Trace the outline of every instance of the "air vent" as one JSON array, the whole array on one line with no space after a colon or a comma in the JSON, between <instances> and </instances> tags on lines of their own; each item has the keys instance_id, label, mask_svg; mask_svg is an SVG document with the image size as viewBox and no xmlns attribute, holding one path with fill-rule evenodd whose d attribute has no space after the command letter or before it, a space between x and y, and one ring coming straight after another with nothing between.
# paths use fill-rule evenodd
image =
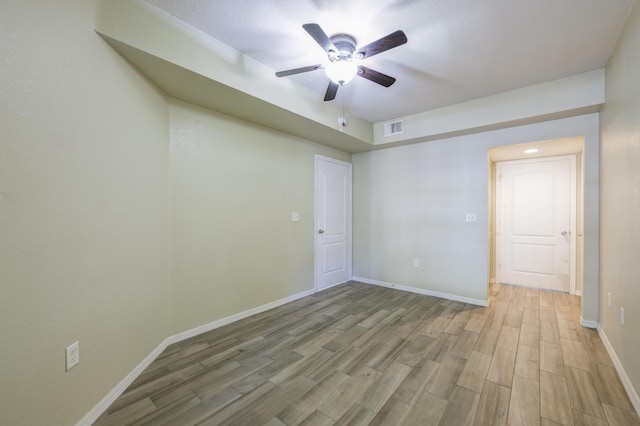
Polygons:
<instances>
[{"instance_id":1,"label":"air vent","mask_svg":"<svg viewBox=\"0 0 640 426\"><path fill-rule=\"evenodd\" d=\"M386 123L384 125L384 136L386 137L396 135L403 133L404 129L403 120L398 121Z\"/></svg>"}]
</instances>

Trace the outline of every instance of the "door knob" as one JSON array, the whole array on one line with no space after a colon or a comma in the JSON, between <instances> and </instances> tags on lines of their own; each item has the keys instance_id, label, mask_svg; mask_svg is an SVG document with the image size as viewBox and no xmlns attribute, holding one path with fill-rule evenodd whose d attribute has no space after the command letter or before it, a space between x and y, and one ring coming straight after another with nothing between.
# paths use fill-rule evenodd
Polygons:
<instances>
[{"instance_id":1,"label":"door knob","mask_svg":"<svg viewBox=\"0 0 640 426\"><path fill-rule=\"evenodd\" d=\"M318 233L320 234L324 234L325 231L323 229L319 229Z\"/></svg>"},{"instance_id":2,"label":"door knob","mask_svg":"<svg viewBox=\"0 0 640 426\"><path fill-rule=\"evenodd\" d=\"M561 235L566 236L572 235L571 234L571 232L569 231L565 231L567 230L563 231L562 230Z\"/></svg>"}]
</instances>

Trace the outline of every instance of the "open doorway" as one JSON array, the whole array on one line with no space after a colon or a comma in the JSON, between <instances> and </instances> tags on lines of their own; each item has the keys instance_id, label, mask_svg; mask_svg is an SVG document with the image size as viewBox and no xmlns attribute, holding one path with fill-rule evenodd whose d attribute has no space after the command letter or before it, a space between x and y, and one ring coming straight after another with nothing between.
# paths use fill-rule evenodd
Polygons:
<instances>
[{"instance_id":1,"label":"open doorway","mask_svg":"<svg viewBox=\"0 0 640 426\"><path fill-rule=\"evenodd\" d=\"M583 290L583 178L583 163L584 137L574 137L497 147L488 150L490 174L489 190L490 222L490 279L492 283L505 282L522 286L563 291L580 296ZM503 212L505 186L500 186L500 175L504 180L507 170L511 177L507 192L516 197L505 203L513 210L514 203L530 210L543 202L554 203L553 195L532 193L530 198L516 191L541 191L531 186L535 179L545 179L552 184L553 178L542 170L550 164L559 164L566 161L575 163L568 177L572 186L574 207L570 207L569 223L561 223L552 214L543 219L544 207L536 212L531 210L519 213L521 217L514 219L520 222L514 225L512 211ZM530 165L522 169L512 168L521 163ZM520 172L522 179L514 178ZM536 237L535 233L548 235ZM564 270L568 275L563 278ZM505 220L508 227L505 231ZM562 285L563 280L568 286Z\"/></svg>"}]
</instances>

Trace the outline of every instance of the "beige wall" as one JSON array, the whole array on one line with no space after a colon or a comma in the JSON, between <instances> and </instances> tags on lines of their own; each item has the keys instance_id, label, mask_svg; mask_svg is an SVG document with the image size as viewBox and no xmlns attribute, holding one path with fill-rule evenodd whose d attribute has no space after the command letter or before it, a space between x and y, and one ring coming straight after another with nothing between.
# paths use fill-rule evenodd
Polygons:
<instances>
[{"instance_id":1,"label":"beige wall","mask_svg":"<svg viewBox=\"0 0 640 426\"><path fill-rule=\"evenodd\" d=\"M313 157L315 153L349 161L350 155L185 104L168 101L92 31L96 0L10 0L3 2L0 20L0 343L0 424L72 424L82 417L167 336L312 288L313 278ZM597 114L357 155L354 159L354 274L478 299L486 296L487 255L487 146L585 134L585 318L597 319L598 161ZM603 236L602 287L627 308L627 326L619 327L617 312L601 309L600 319L637 389L640 379L638 334L632 331L638 317L637 275L632 254L638 252L638 225L631 219L638 214L638 85L638 15L635 11L608 70L608 105L603 116ZM72 371L64 372L64 347L79 339L82 361ZM466 210L478 212L478 223L471 228L463 221ZM427 227L418 219L417 213L431 215ZM290 212L299 211L301 222L290 222ZM421 269L412 269L411 258L420 257ZM443 224L453 237L439 239ZM448 192L438 192L436 182L445 183ZM469 268L456 268L463 261Z\"/></svg>"},{"instance_id":2,"label":"beige wall","mask_svg":"<svg viewBox=\"0 0 640 426\"><path fill-rule=\"evenodd\" d=\"M171 188L173 240L172 249L172 279L174 283L174 331L180 332L283 298L313 289L314 246L314 155L319 154L346 161L351 161L351 155L183 103L174 102L171 106ZM291 214L294 210L300 214L300 222L291 222Z\"/></svg>"},{"instance_id":3,"label":"beige wall","mask_svg":"<svg viewBox=\"0 0 640 426\"><path fill-rule=\"evenodd\" d=\"M584 319L596 322L598 313L598 161L599 144L598 113L582 116L440 140L353 155L354 187L354 251L353 276L486 302L489 273L489 173L487 150L491 147L574 136L585 136L584 215ZM477 223L465 223L466 212L477 213ZM414 268L411 261L415 258L420 259L420 268Z\"/></svg>"},{"instance_id":4,"label":"beige wall","mask_svg":"<svg viewBox=\"0 0 640 426\"><path fill-rule=\"evenodd\" d=\"M631 381L636 392L640 392L640 276L640 265L638 261L640 250L640 150L640 24L640 8L634 6L615 51L606 69L606 103L601 115L601 274L600 323ZM625 326L620 325L620 306L625 308ZM612 295L612 308L608 307L607 296L610 291Z\"/></svg>"},{"instance_id":5,"label":"beige wall","mask_svg":"<svg viewBox=\"0 0 640 426\"><path fill-rule=\"evenodd\" d=\"M41 2L20 0L4 4L0 20L0 78L0 242L0 424L69 425L79 420L168 336L313 288L314 154L322 154L350 162L351 155L217 114L168 100L124 61L93 31L94 1ZM79 339L81 363L69 372L64 371L64 347ZM290 221L292 210L300 212L300 222Z\"/></svg>"},{"instance_id":6,"label":"beige wall","mask_svg":"<svg viewBox=\"0 0 640 426\"><path fill-rule=\"evenodd\" d=\"M96 2L84 0L64 1L11 0L1 2L0 25L0 425L73 425L170 333L170 289L167 275L168 243L168 107L165 98L121 58L92 30ZM79 339L81 364L65 373L64 347Z\"/></svg>"}]
</instances>

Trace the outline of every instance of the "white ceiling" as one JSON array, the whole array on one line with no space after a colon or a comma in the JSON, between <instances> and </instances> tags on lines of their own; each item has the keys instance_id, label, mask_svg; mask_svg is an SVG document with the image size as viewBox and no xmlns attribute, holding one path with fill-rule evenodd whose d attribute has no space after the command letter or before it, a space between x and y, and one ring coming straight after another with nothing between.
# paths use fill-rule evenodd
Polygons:
<instances>
[{"instance_id":1,"label":"white ceiling","mask_svg":"<svg viewBox=\"0 0 640 426\"><path fill-rule=\"evenodd\" d=\"M605 67L635 0L379 0L375 2L362 0L145 0L177 18L277 71L326 62L326 54L301 27L303 23L318 23L329 36L339 32L352 34L360 47L399 29L407 33L408 43L365 60L364 65L397 78L397 82L388 89L361 78L356 78L338 91L335 103L344 101L346 110L371 122L380 122ZM317 92L321 103L329 80L321 70L289 77Z\"/></svg>"}]
</instances>

